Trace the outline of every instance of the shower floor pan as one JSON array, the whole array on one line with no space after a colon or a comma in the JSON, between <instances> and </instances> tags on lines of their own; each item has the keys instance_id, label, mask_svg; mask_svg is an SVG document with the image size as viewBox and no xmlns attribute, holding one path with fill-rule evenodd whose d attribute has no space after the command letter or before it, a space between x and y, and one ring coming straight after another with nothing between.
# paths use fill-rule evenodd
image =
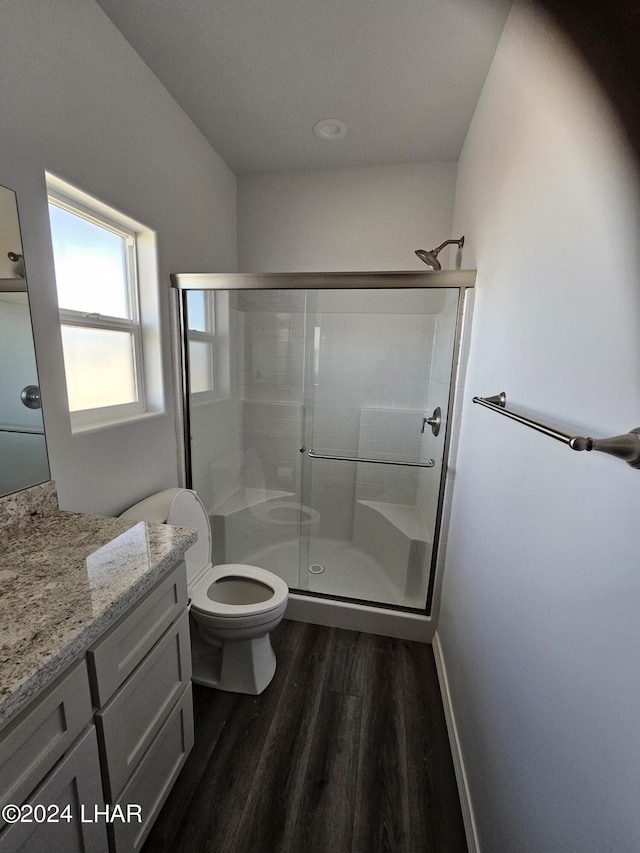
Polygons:
<instances>
[{"instance_id":1,"label":"shower floor pan","mask_svg":"<svg viewBox=\"0 0 640 853\"><path fill-rule=\"evenodd\" d=\"M302 542L310 532L309 552L301 569L300 526L300 509L292 493L241 489L215 510L211 517L213 532L215 563L246 563L260 566L278 575L294 590L344 597L394 606L422 608L425 603L431 547L427 539L427 528L420 507L361 500L355 502L352 542L318 535L320 519L316 510L302 506Z\"/></svg>"},{"instance_id":2,"label":"shower floor pan","mask_svg":"<svg viewBox=\"0 0 640 853\"><path fill-rule=\"evenodd\" d=\"M264 568L282 577L292 590L298 589L314 593L333 595L399 606L419 607L424 606L424 600L408 600L406 595L393 583L385 569L375 558L348 542L318 537L313 543L309 558L309 565L323 565L323 573L315 574L306 570L299 571L299 542L295 540L268 546L245 556L244 561Z\"/></svg>"}]
</instances>

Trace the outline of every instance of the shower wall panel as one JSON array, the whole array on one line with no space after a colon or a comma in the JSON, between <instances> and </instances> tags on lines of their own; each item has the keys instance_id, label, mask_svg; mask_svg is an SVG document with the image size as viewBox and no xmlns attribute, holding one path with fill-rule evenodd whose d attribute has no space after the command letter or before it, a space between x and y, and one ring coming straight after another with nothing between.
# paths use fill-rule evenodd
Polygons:
<instances>
[{"instance_id":1,"label":"shower wall panel","mask_svg":"<svg viewBox=\"0 0 640 853\"><path fill-rule=\"evenodd\" d=\"M420 458L421 446L421 428L424 408L411 410L368 407L362 407L360 435L358 454L360 458L377 458L414 461ZM371 464L357 465L357 498L400 504L415 504L416 492L419 469Z\"/></svg>"},{"instance_id":2,"label":"shower wall panel","mask_svg":"<svg viewBox=\"0 0 640 853\"><path fill-rule=\"evenodd\" d=\"M243 335L243 364L242 381L243 399L270 402L302 402L304 350L304 294L295 291L279 292L239 293L239 305L242 317Z\"/></svg>"},{"instance_id":3,"label":"shower wall panel","mask_svg":"<svg viewBox=\"0 0 640 853\"><path fill-rule=\"evenodd\" d=\"M245 400L243 405L244 425L242 436L245 455L245 469L243 482L246 487L285 491L296 495L298 491L300 456L299 450L303 412L302 403L286 402L268 402Z\"/></svg>"},{"instance_id":4,"label":"shower wall panel","mask_svg":"<svg viewBox=\"0 0 640 853\"><path fill-rule=\"evenodd\" d=\"M191 405L191 448L193 479L193 487L210 513L240 487L243 455L242 448L242 429L243 415L241 401L233 398Z\"/></svg>"},{"instance_id":5,"label":"shower wall panel","mask_svg":"<svg viewBox=\"0 0 640 853\"><path fill-rule=\"evenodd\" d=\"M441 310L444 303L442 294L435 294L429 305L415 293L368 293L365 304L361 294L340 292L319 293L317 320L317 370L315 378L313 437L314 448L326 453L355 456L396 458L395 453L417 459L420 451L420 431L431 371L432 350L436 316L415 312L421 308ZM416 497L416 473L410 469L393 469L383 466L349 465L325 462L313 474L312 504L321 513L321 532L330 538L351 540L353 529L355 499L359 496L414 504Z\"/></svg>"},{"instance_id":6,"label":"shower wall panel","mask_svg":"<svg viewBox=\"0 0 640 853\"><path fill-rule=\"evenodd\" d=\"M243 418L242 444L245 458L243 476L243 487L265 490L265 495L276 491L299 495L300 466L299 449L302 435L304 346L304 293L277 291L239 294L243 333L242 374Z\"/></svg>"}]
</instances>

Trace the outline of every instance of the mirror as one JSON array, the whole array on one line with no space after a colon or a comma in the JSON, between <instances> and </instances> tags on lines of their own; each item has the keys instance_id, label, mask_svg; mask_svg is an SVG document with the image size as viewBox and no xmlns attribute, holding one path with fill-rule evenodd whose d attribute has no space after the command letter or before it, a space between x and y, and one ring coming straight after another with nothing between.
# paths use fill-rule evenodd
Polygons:
<instances>
[{"instance_id":1,"label":"mirror","mask_svg":"<svg viewBox=\"0 0 640 853\"><path fill-rule=\"evenodd\" d=\"M0 186L0 363L3 367L0 371L0 497L50 479L45 439L31 321L16 198L13 191Z\"/></svg>"}]
</instances>

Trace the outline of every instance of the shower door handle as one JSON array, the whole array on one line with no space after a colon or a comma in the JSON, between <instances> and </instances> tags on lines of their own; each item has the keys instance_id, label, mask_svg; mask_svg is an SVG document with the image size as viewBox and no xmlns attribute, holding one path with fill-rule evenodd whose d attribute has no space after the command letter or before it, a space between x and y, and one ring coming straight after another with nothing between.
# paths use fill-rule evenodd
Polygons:
<instances>
[{"instance_id":1,"label":"shower door handle","mask_svg":"<svg viewBox=\"0 0 640 853\"><path fill-rule=\"evenodd\" d=\"M421 433L424 433L427 423L431 428L432 432L435 437L439 434L442 419L440 407L436 407L431 417L423 417Z\"/></svg>"}]
</instances>

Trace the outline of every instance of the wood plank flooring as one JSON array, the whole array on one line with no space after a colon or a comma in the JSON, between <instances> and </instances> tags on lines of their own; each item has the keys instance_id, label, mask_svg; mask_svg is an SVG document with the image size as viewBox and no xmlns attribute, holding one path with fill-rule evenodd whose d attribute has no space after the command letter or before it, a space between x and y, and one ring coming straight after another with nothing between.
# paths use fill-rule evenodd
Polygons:
<instances>
[{"instance_id":1,"label":"wood plank flooring","mask_svg":"<svg viewBox=\"0 0 640 853\"><path fill-rule=\"evenodd\" d=\"M224 693L194 685L195 746L145 844L144 853L354 853L468 853L431 646L349 631L285 621L271 634L278 665L274 680L260 697Z\"/></svg>"}]
</instances>

